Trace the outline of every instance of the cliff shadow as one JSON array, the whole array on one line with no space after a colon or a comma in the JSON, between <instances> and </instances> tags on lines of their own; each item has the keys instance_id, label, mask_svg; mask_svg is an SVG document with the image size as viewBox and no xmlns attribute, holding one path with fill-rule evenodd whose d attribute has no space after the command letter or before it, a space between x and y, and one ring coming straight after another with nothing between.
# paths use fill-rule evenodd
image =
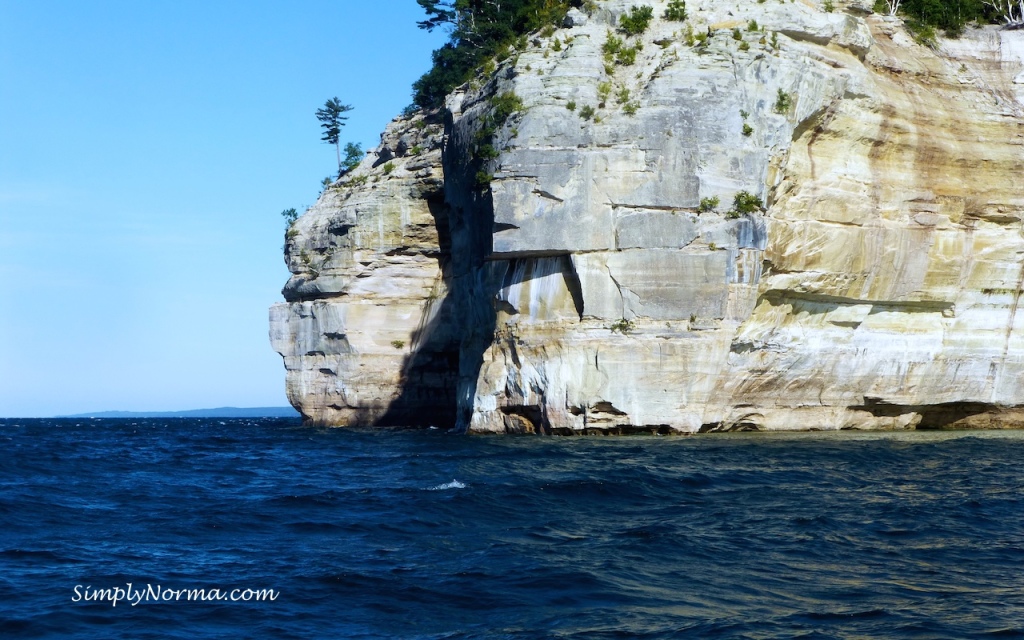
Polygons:
<instances>
[{"instance_id":1,"label":"cliff shadow","mask_svg":"<svg viewBox=\"0 0 1024 640\"><path fill-rule=\"evenodd\" d=\"M439 275L422 310L418 325L411 337L410 352L402 361L398 395L391 401L384 413L374 417L369 416L360 422L377 426L411 426L416 427L439 426L449 427L456 423L457 379L460 343L457 327L458 323L452 292L452 248L449 215L443 192L438 191L428 195L426 200L437 231L439 250L437 255Z\"/></svg>"}]
</instances>

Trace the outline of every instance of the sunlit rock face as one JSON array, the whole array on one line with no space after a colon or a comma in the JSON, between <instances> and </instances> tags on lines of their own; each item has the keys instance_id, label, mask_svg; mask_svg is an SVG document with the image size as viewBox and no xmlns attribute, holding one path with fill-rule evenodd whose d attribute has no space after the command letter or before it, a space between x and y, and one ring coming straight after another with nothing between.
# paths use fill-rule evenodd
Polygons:
<instances>
[{"instance_id":1,"label":"sunlit rock face","mask_svg":"<svg viewBox=\"0 0 1024 640\"><path fill-rule=\"evenodd\" d=\"M899 23L842 2L829 14L814 3L688 2L693 33L712 33L705 44L688 45L684 24L658 19L668 2L651 2L656 14L632 65L607 64L602 50L618 17L636 2L607 0L589 17L576 12L551 38L537 37L495 71L450 95L446 114L393 121L378 148L356 171L328 189L292 230L285 251L293 276L271 313L271 339L285 361L289 399L315 424L434 424L481 432L603 433L1024 426L1024 310L1019 310L1024 272L1024 32L983 29L931 49L916 44ZM502 123L493 121L495 99L512 91L523 107ZM761 200L759 211L731 214L734 197L743 191ZM489 126L496 158L479 153ZM719 198L714 211L701 210L701 200Z\"/></svg>"}]
</instances>

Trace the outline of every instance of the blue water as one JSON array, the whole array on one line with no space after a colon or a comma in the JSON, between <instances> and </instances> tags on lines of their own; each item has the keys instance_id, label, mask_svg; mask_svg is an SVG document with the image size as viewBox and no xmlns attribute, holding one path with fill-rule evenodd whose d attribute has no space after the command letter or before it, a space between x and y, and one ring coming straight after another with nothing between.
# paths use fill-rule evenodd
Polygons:
<instances>
[{"instance_id":1,"label":"blue water","mask_svg":"<svg viewBox=\"0 0 1024 640\"><path fill-rule=\"evenodd\" d=\"M432 431L358 431L305 428L286 420L0 420L0 638L623 638L1024 638L1024 437L1020 432L771 435L763 434L617 438L467 437ZM128 583L175 588L274 589L280 594L274 602L144 602L140 604L74 601L75 589L123 587Z\"/></svg>"}]
</instances>

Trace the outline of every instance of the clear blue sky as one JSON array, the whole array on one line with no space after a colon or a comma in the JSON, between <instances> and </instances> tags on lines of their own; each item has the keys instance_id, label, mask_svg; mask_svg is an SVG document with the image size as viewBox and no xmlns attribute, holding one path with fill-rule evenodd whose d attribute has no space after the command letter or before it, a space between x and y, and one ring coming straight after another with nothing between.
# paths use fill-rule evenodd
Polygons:
<instances>
[{"instance_id":1,"label":"clear blue sky","mask_svg":"<svg viewBox=\"0 0 1024 640\"><path fill-rule=\"evenodd\" d=\"M445 37L415 28L423 13L413 0L181 1L176 2L0 0L0 416L43 416L104 410L168 410L223 406L285 406L283 365L267 339L267 312L288 276L281 256L284 228L280 210L313 204L323 178L337 169L334 148L321 142L314 111L333 95L354 107L341 139L375 147L385 124L410 102L410 84L430 66L430 53Z\"/></svg>"}]
</instances>

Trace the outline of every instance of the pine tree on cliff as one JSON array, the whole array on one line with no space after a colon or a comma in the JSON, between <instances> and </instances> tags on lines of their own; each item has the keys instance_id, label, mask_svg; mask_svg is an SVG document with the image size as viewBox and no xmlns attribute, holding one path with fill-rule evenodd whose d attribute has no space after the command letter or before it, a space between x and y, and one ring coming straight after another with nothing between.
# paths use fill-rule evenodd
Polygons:
<instances>
[{"instance_id":1,"label":"pine tree on cliff","mask_svg":"<svg viewBox=\"0 0 1024 640\"><path fill-rule=\"evenodd\" d=\"M341 115L353 109L350 105L343 105L336 96L326 101L324 107L316 111L316 116L324 130L322 140L329 144L334 144L336 148L339 173L341 173L343 168L339 141L340 131L348 117Z\"/></svg>"}]
</instances>

